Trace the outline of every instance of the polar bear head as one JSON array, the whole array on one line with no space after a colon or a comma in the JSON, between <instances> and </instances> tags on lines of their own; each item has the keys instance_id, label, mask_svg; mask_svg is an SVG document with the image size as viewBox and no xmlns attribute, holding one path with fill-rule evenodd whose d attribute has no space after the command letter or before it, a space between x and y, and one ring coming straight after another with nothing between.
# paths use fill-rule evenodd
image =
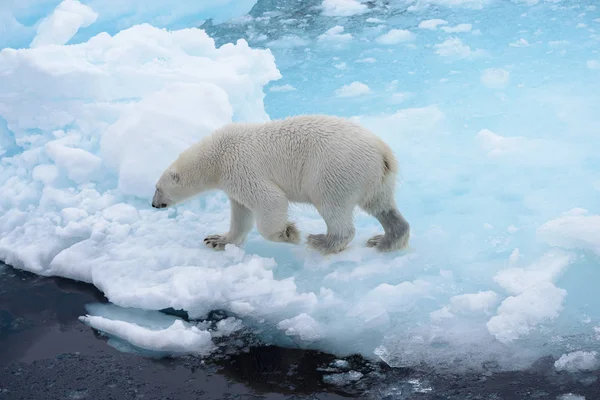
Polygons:
<instances>
[{"instance_id":1,"label":"polar bear head","mask_svg":"<svg viewBox=\"0 0 600 400\"><path fill-rule=\"evenodd\" d=\"M171 165L167 167L155 185L156 188L152 202L152 206L159 209L169 207L185 201L185 200L202 192L216 188L218 180L218 169L215 162L210 144L211 140L204 140L184 150Z\"/></svg>"},{"instance_id":2,"label":"polar bear head","mask_svg":"<svg viewBox=\"0 0 600 400\"><path fill-rule=\"evenodd\" d=\"M185 193L186 191L182 182L180 173L171 166L164 172L156 184L156 188L152 202L152 207L157 208L165 208L176 204L188 197Z\"/></svg>"}]
</instances>

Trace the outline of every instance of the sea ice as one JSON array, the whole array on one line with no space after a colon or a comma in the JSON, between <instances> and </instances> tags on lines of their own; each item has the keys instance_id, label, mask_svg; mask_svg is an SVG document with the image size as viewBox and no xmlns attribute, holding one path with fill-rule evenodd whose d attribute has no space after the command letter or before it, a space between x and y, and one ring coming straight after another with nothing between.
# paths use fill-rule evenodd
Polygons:
<instances>
[{"instance_id":1,"label":"sea ice","mask_svg":"<svg viewBox=\"0 0 600 400\"><path fill-rule=\"evenodd\" d=\"M600 276L599 138L600 79L590 47L597 42L592 13L579 16L587 2L489 2L484 0L354 1L180 1L175 7L162 2L129 0L113 5L103 1L35 0L30 9L17 2L0 5L0 260L37 274L68 277L93 284L105 293L112 306L90 306L82 321L110 336L112 344L150 352L211 355L216 340L250 326L268 342L327 350L340 358L355 352L399 367L427 363L435 368L478 368L490 361L504 369L519 369L544 356L554 356L559 369L598 369L597 354L571 352L599 342L600 299L594 295ZM254 229L242 249L231 245L219 253L202 245L205 235L225 232L229 225L229 204L224 193L208 193L171 209L155 210L150 205L154 183L164 168L186 147L229 121L260 121L305 113L325 113L346 116L367 126L390 144L399 159L398 206L412 226L409 250L385 255L364 247L367 239L382 230L376 220L356 210L356 237L346 251L324 258L306 248L265 241ZM325 224L312 207L292 206L290 212L303 234L324 232ZM212 328L200 321L213 310L222 310L229 316ZM361 378L353 370L326 378L344 384ZM159 313L165 309L185 310L189 321Z\"/></svg>"}]
</instances>

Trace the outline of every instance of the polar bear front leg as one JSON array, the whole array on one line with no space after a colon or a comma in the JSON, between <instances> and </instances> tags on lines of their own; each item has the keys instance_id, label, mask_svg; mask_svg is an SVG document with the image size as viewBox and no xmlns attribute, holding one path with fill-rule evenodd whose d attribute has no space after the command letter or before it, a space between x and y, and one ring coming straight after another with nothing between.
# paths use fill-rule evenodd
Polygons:
<instances>
[{"instance_id":1,"label":"polar bear front leg","mask_svg":"<svg viewBox=\"0 0 600 400\"><path fill-rule=\"evenodd\" d=\"M230 198L231 209L230 226L229 232L223 235L216 234L207 236L204 240L204 242L208 247L212 247L216 250L223 250L227 244L232 243L230 244L240 245L244 242L254 223L254 217L251 210L235 200Z\"/></svg>"}]
</instances>

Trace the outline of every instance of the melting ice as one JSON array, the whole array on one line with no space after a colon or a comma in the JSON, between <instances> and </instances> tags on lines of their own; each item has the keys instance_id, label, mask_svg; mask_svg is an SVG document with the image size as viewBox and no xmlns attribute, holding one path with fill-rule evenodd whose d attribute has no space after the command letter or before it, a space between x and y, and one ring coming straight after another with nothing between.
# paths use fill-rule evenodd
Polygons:
<instances>
[{"instance_id":1,"label":"melting ice","mask_svg":"<svg viewBox=\"0 0 600 400\"><path fill-rule=\"evenodd\" d=\"M600 297L595 295L600 277L600 115L600 8L591 1L406 0L365 2L357 0L179 2L174 9L155 2L127 1L109 5L102 1L40 0L0 5L0 259L19 269L82 280L100 288L112 303L109 307L91 306L80 320L135 348L162 353L211 355L216 339L248 327L274 343L324 350L342 357L355 352L400 367L425 362L433 367L476 368L492 363L504 369L521 369L542 356L553 355L558 372L599 368ZM205 235L227 231L230 207L223 193L210 193L173 209L157 211L149 206L154 183L163 169L184 148L229 121L260 121L311 112L353 117L385 139L397 153L402 173L397 200L413 231L409 251L383 255L364 247L365 240L381 229L373 218L356 212L357 237L344 253L324 258L305 248L267 242L253 230L246 246L217 253L201 244ZM326 229L314 209L293 206L291 214L304 234ZM200 321L212 310L223 310L230 316L215 327ZM157 312L168 308L187 311L190 321Z\"/></svg>"}]
</instances>

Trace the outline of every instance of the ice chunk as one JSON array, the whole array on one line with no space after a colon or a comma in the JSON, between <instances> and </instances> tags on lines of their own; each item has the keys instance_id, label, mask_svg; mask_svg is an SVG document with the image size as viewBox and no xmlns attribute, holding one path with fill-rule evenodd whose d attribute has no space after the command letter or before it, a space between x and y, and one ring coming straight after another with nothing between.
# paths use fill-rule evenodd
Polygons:
<instances>
[{"instance_id":1,"label":"ice chunk","mask_svg":"<svg viewBox=\"0 0 600 400\"><path fill-rule=\"evenodd\" d=\"M478 314L488 315L493 313L494 309L498 304L500 300L500 296L496 293L492 291L481 291L477 293L470 293L454 296L449 299L449 303L443 307L430 313L430 316L433 321L440 321L458 316L472 316Z\"/></svg>"},{"instance_id":2,"label":"ice chunk","mask_svg":"<svg viewBox=\"0 0 600 400\"><path fill-rule=\"evenodd\" d=\"M323 43L342 44L346 43L352 40L353 36L349 33L343 33L345 29L343 26L336 25L328 30L324 33L318 36L318 40Z\"/></svg>"},{"instance_id":3,"label":"ice chunk","mask_svg":"<svg viewBox=\"0 0 600 400\"><path fill-rule=\"evenodd\" d=\"M461 39L455 37L447 39L443 42L435 45L436 53L444 57L450 57L465 58L471 55L471 48L467 45L463 43Z\"/></svg>"},{"instance_id":4,"label":"ice chunk","mask_svg":"<svg viewBox=\"0 0 600 400\"><path fill-rule=\"evenodd\" d=\"M450 300L449 309L453 312L463 313L466 314L474 312L486 312L492 309L497 304L499 297L494 291L481 291L476 293L453 296Z\"/></svg>"},{"instance_id":5,"label":"ice chunk","mask_svg":"<svg viewBox=\"0 0 600 400\"><path fill-rule=\"evenodd\" d=\"M206 355L213 351L215 347L212 341L210 332L199 328L178 318L165 315L157 311L145 311L122 309L110 305L92 304L88 306L89 314L80 317L80 321L106 334L117 338L143 350L172 354L190 354Z\"/></svg>"},{"instance_id":6,"label":"ice chunk","mask_svg":"<svg viewBox=\"0 0 600 400\"><path fill-rule=\"evenodd\" d=\"M597 357L599 352L593 351L588 352L580 350L565 354L562 355L554 364L556 371L562 371L573 372L594 370L600 367L600 362Z\"/></svg>"},{"instance_id":7,"label":"ice chunk","mask_svg":"<svg viewBox=\"0 0 600 400\"><path fill-rule=\"evenodd\" d=\"M361 372L355 371L350 371L348 372L333 374L324 375L322 380L326 383L331 384L339 386L344 386L349 384L349 383L357 381L361 379L363 375Z\"/></svg>"},{"instance_id":8,"label":"ice chunk","mask_svg":"<svg viewBox=\"0 0 600 400\"><path fill-rule=\"evenodd\" d=\"M418 26L419 28L423 29L432 30L436 30L438 26L440 26L448 24L449 23L445 20L441 19L428 19L430 20L425 20L420 22Z\"/></svg>"},{"instance_id":9,"label":"ice chunk","mask_svg":"<svg viewBox=\"0 0 600 400\"><path fill-rule=\"evenodd\" d=\"M284 320L278 324L278 328L284 330L287 335L292 336L298 336L301 340L308 341L312 341L320 339L323 336L320 327L316 321L306 313L303 313L293 318Z\"/></svg>"},{"instance_id":10,"label":"ice chunk","mask_svg":"<svg viewBox=\"0 0 600 400\"><path fill-rule=\"evenodd\" d=\"M416 35L408 30L398 29L391 29L386 33L376 38L376 42L383 45L393 45L398 44L404 42L409 42L415 40Z\"/></svg>"},{"instance_id":11,"label":"ice chunk","mask_svg":"<svg viewBox=\"0 0 600 400\"><path fill-rule=\"evenodd\" d=\"M600 255L600 215L572 215L561 217L551 220L540 226L537 230L537 237L551 245L558 246L569 249L586 249Z\"/></svg>"},{"instance_id":12,"label":"ice chunk","mask_svg":"<svg viewBox=\"0 0 600 400\"><path fill-rule=\"evenodd\" d=\"M338 16L343 17L362 14L368 10L368 7L364 4L357 0L323 0L321 6L323 10L322 13L326 16Z\"/></svg>"},{"instance_id":13,"label":"ice chunk","mask_svg":"<svg viewBox=\"0 0 600 400\"><path fill-rule=\"evenodd\" d=\"M217 322L216 327L216 331L212 332L211 331L212 337L217 337L228 336L235 332L236 332L243 328L243 322L235 317L228 317Z\"/></svg>"},{"instance_id":14,"label":"ice chunk","mask_svg":"<svg viewBox=\"0 0 600 400\"><path fill-rule=\"evenodd\" d=\"M344 98L361 96L367 94L371 92L370 88L364 83L355 81L349 84L343 86L335 91L336 96Z\"/></svg>"},{"instance_id":15,"label":"ice chunk","mask_svg":"<svg viewBox=\"0 0 600 400\"><path fill-rule=\"evenodd\" d=\"M550 321L558 316L559 311L562 309L564 300L567 294L566 290L558 288L549 282L542 282L515 296L507 297L499 306L497 315L491 318L487 323L487 327L489 332L497 338L500 342L507 343L526 335L537 325L545 321Z\"/></svg>"},{"instance_id":16,"label":"ice chunk","mask_svg":"<svg viewBox=\"0 0 600 400\"><path fill-rule=\"evenodd\" d=\"M122 114L120 119L108 128L102 139L102 151L108 165L119 171L119 190L125 194L150 197L154 190L154 185L162 173L179 154L192 144L233 119L233 111L226 92L217 85L210 83L189 84L175 83L168 85L163 89L148 96ZM170 141L163 140L168 134Z\"/></svg>"},{"instance_id":17,"label":"ice chunk","mask_svg":"<svg viewBox=\"0 0 600 400\"><path fill-rule=\"evenodd\" d=\"M62 45L67 43L81 27L87 27L96 21L98 14L90 7L82 4L77 0L63 0L55 9L52 14L42 20L38 26L37 33L30 46L33 48L53 44Z\"/></svg>"},{"instance_id":18,"label":"ice chunk","mask_svg":"<svg viewBox=\"0 0 600 400\"><path fill-rule=\"evenodd\" d=\"M508 44L512 47L526 47L530 46L529 42L525 39L521 38L516 41L512 43Z\"/></svg>"},{"instance_id":19,"label":"ice chunk","mask_svg":"<svg viewBox=\"0 0 600 400\"><path fill-rule=\"evenodd\" d=\"M183 321L179 320L174 321L172 325L165 329L156 331L136 325L117 320L112 320L101 317L91 316L81 317L82 321L96 329L125 340L135 346L143 349L171 353L191 353L206 354L213 349L210 332L200 330L193 326L186 326Z\"/></svg>"},{"instance_id":20,"label":"ice chunk","mask_svg":"<svg viewBox=\"0 0 600 400\"><path fill-rule=\"evenodd\" d=\"M54 46L42 49L4 50L0 51L0 64L5 78L0 81L2 93L23 93L15 101L5 105L3 115L18 140L26 136L27 130L33 128L45 131L63 127L77 120L82 125L83 135L98 134L118 120L122 112L131 108L141 99L147 100L142 104L150 108L153 98L155 103L159 93L172 83L174 88L183 83L204 86L203 93L216 97L215 90L205 89L214 84L227 93L234 119L255 120L269 119L264 111L261 88L264 84L281 76L275 65L270 50L251 50L244 40L215 49L213 40L200 29L186 29L175 31L162 30L143 24L124 30L113 36L101 34L84 43L71 46ZM211 105L205 96L202 104L197 103L201 93L192 98L189 90L178 106L199 110ZM221 110L214 118L211 112L205 114L209 124L227 114L229 110ZM163 115L179 115L176 107L161 111ZM193 122L197 112L188 116ZM35 82L30 78L33 73L38 78ZM246 74L253 71L252 78Z\"/></svg>"},{"instance_id":21,"label":"ice chunk","mask_svg":"<svg viewBox=\"0 0 600 400\"><path fill-rule=\"evenodd\" d=\"M341 368L346 369L350 367L350 365L348 361L344 360L336 360L332 363L333 365L333 366L337 368Z\"/></svg>"},{"instance_id":22,"label":"ice chunk","mask_svg":"<svg viewBox=\"0 0 600 400\"><path fill-rule=\"evenodd\" d=\"M511 294L519 294L540 283L545 282L554 283L560 275L564 273L569 265L573 263L576 259L575 254L559 250L552 250L543 255L541 258L525 268L512 267L499 271L494 278L495 281Z\"/></svg>"},{"instance_id":23,"label":"ice chunk","mask_svg":"<svg viewBox=\"0 0 600 400\"><path fill-rule=\"evenodd\" d=\"M467 23L463 23L455 26L442 26L441 28L444 32L451 33L459 33L470 32L472 29L472 24Z\"/></svg>"}]
</instances>

